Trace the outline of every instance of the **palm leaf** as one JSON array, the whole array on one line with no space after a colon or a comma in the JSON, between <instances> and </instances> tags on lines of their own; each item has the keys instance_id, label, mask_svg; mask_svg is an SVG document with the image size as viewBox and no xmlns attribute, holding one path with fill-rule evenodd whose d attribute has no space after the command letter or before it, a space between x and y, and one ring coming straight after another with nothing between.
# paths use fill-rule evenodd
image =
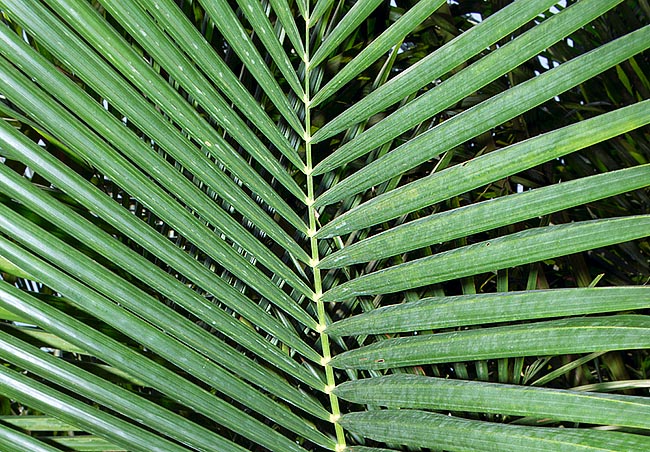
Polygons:
<instances>
[{"instance_id":1,"label":"palm leaf","mask_svg":"<svg viewBox=\"0 0 650 452\"><path fill-rule=\"evenodd\" d=\"M650 412L644 381L649 335L648 261L650 161L647 132L650 86L646 78L650 28L644 3L620 0L565 2L546 0L452 4L438 0L411 2L253 1L1 1L0 112L0 344L0 444L4 450L161 450L382 451L413 447L450 450L647 450Z\"/></svg>"}]
</instances>

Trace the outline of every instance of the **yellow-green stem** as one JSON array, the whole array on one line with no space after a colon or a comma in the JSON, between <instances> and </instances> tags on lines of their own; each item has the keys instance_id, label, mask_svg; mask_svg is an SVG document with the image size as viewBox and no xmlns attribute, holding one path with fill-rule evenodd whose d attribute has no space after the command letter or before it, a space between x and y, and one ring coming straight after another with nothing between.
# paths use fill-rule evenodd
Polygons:
<instances>
[{"instance_id":1,"label":"yellow-green stem","mask_svg":"<svg viewBox=\"0 0 650 452\"><path fill-rule=\"evenodd\" d=\"M325 307L322 299L322 282L320 270L317 266L319 261L318 240L313 236L317 230L317 213L313 205L315 197L314 182L312 172L313 165L311 147L310 86L310 25L308 16L305 20L305 75L304 79L305 89L304 103L305 115L305 138L307 193L311 255L311 264L314 282L315 301L317 305L317 311L323 359L322 364L325 370L327 387L331 407L332 419L335 429L337 441L336 450L342 452L345 448L345 438L343 429L337 421L340 416L340 410L337 397L331 391L336 385L333 369L328 363L331 357L328 335L322 331L326 325L326 318Z\"/></svg>"}]
</instances>

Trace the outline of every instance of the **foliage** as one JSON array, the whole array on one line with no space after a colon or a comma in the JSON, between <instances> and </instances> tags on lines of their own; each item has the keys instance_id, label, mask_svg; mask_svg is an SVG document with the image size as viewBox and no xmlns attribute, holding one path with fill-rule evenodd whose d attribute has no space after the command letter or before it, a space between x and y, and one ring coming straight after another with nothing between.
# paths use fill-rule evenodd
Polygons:
<instances>
[{"instance_id":1,"label":"foliage","mask_svg":"<svg viewBox=\"0 0 650 452\"><path fill-rule=\"evenodd\" d=\"M453 450L650 450L650 400L647 396L650 338L650 214L650 113L649 8L646 1L598 0L567 1L541 0L447 2L443 0L271 1L73 0L1 0L0 121L0 354L0 446L7 451L108 450L158 451Z\"/></svg>"}]
</instances>

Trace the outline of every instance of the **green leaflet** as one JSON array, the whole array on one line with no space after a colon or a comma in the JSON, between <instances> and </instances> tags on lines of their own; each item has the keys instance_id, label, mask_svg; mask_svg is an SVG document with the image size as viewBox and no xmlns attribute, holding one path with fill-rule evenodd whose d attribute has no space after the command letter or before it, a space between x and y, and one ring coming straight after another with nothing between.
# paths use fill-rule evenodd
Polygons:
<instances>
[{"instance_id":1,"label":"green leaflet","mask_svg":"<svg viewBox=\"0 0 650 452\"><path fill-rule=\"evenodd\" d=\"M449 168L379 196L345 213L326 225L317 233L317 237L329 237L357 230L443 200L550 160L584 148L646 124L650 122L650 99L523 141Z\"/></svg>"},{"instance_id":2,"label":"green leaflet","mask_svg":"<svg viewBox=\"0 0 650 452\"><path fill-rule=\"evenodd\" d=\"M327 205L380 183L446 151L459 144L526 111L646 49L650 46L650 25L602 46L495 96L463 112L423 133L382 157L377 159L323 194L316 201L315 206ZM342 215L330 224L345 222ZM425 177L417 182L426 181ZM408 189L408 185L399 190Z\"/></svg>"},{"instance_id":3,"label":"green leaflet","mask_svg":"<svg viewBox=\"0 0 650 452\"><path fill-rule=\"evenodd\" d=\"M311 66L315 66L321 63L349 34L353 32L364 19L380 4L382 0L357 0L344 18L343 17L332 32L326 36L325 40L320 45L312 56L309 62ZM319 14L319 7L323 2L318 3L313 15L317 18Z\"/></svg>"},{"instance_id":4,"label":"green leaflet","mask_svg":"<svg viewBox=\"0 0 650 452\"><path fill-rule=\"evenodd\" d=\"M175 439L194 447L208 449L214 447L244 451L233 443L194 423L145 399L70 364L11 336L0 330L1 358L30 372L41 376L62 387L74 390L75 393L108 407L160 433L164 432ZM65 429L65 425L54 428L40 428L47 430ZM28 430L35 430L36 425L30 425Z\"/></svg>"},{"instance_id":5,"label":"green leaflet","mask_svg":"<svg viewBox=\"0 0 650 452\"><path fill-rule=\"evenodd\" d=\"M50 416L27 415L23 416L0 416L0 420L4 423L24 430L37 431L73 431L78 430L78 428Z\"/></svg>"},{"instance_id":6,"label":"green leaflet","mask_svg":"<svg viewBox=\"0 0 650 452\"><path fill-rule=\"evenodd\" d=\"M650 426L650 400L645 397L593 393L471 381L456 380L401 374L345 382L334 389L337 396L354 403L401 408L430 409L442 411L462 411L520 416L526 416L592 424L623 426L646 429Z\"/></svg>"},{"instance_id":7,"label":"green leaflet","mask_svg":"<svg viewBox=\"0 0 650 452\"><path fill-rule=\"evenodd\" d=\"M390 452L398 450L396 449L392 449L380 448L361 446L352 446L347 449L348 452Z\"/></svg>"},{"instance_id":8,"label":"green leaflet","mask_svg":"<svg viewBox=\"0 0 650 452\"><path fill-rule=\"evenodd\" d=\"M584 178L512 195L497 198L425 217L396 227L364 240L355 243L327 256L318 263L320 268L341 267L372 259L374 260L399 254L432 244L448 242L452 240L565 209L640 188L650 185L650 164L635 167ZM470 184L483 181L482 163L488 162L479 158L476 163L471 162L464 166L468 173L464 178ZM463 189L463 184L449 185L446 193L444 184L450 180L446 177L440 177L435 192L443 196L453 190ZM532 146L522 153L531 154L534 150Z\"/></svg>"},{"instance_id":9,"label":"green leaflet","mask_svg":"<svg viewBox=\"0 0 650 452\"><path fill-rule=\"evenodd\" d=\"M402 39L443 4L445 0L421 1L417 3L384 32L356 55L353 60L345 65L342 70L334 75L323 88L316 92L311 101L311 106L315 107L325 100L358 74L391 49L396 43ZM329 128L336 119L327 123L324 127ZM348 114L349 109L343 114ZM365 114L361 119L365 119Z\"/></svg>"},{"instance_id":10,"label":"green leaflet","mask_svg":"<svg viewBox=\"0 0 650 452\"><path fill-rule=\"evenodd\" d=\"M272 300L283 300L284 308L306 325L316 327L313 319L260 270L212 231L199 219L147 177L140 169L132 165L122 157L105 141L74 118L43 91L27 91L27 79L19 75L17 71L0 61L0 70L6 77L0 84L19 104L27 106L36 105L43 121L59 131L83 155L113 180L119 181L121 186L162 218L192 241L203 244L205 252L217 261L222 263L233 273L239 276L262 294ZM205 240L211 236L215 240Z\"/></svg>"},{"instance_id":11,"label":"green leaflet","mask_svg":"<svg viewBox=\"0 0 650 452\"><path fill-rule=\"evenodd\" d=\"M8 260L4 257L0 255L0 271L13 275L16 277L23 278L30 280L38 280L34 276L28 274L22 270L13 263Z\"/></svg>"},{"instance_id":12,"label":"green leaflet","mask_svg":"<svg viewBox=\"0 0 650 452\"><path fill-rule=\"evenodd\" d=\"M78 321L47 306L14 287L2 282L0 286L0 301L6 308L23 315L31 321L71 342L80 345L95 356L128 373L140 376L150 386L170 395L174 400L179 400L231 429L245 431L250 438L274 450L303 450L257 421L220 399L195 385L176 373L144 357L126 346L111 339ZM2 239L3 252L12 254L12 259L29 261L31 265L37 266L41 273L53 277L55 287L63 293L70 293L70 300L82 300L85 306L92 304L93 315L104 317L108 323L117 323L118 329L126 328L137 337L154 337L159 346L166 343L159 351L173 361L183 361L189 363L196 358L200 363L193 369L193 373L204 373L202 377L211 380L218 374L213 373L217 368L203 357L195 357L187 348L164 339L164 333L129 315L123 310L110 309L110 302L86 287L23 252L21 253ZM277 405L278 409L286 411L281 405Z\"/></svg>"},{"instance_id":13,"label":"green leaflet","mask_svg":"<svg viewBox=\"0 0 650 452\"><path fill-rule=\"evenodd\" d=\"M246 67L253 75L283 116L291 126L300 136L304 136L304 129L297 115L286 94L282 92L276 80L241 24L239 20L225 0L199 0L217 26L227 39ZM299 99L303 97L302 89L296 77L291 86L296 92Z\"/></svg>"},{"instance_id":14,"label":"green leaflet","mask_svg":"<svg viewBox=\"0 0 650 452\"><path fill-rule=\"evenodd\" d=\"M90 223L79 218L67 207L56 202L27 183L25 179L0 166L0 186L9 194L34 210L44 212L44 217L113 262L126 268L137 278L149 284L178 304L201 316L202 320L230 336L239 338L240 343L281 369L294 375L314 388L322 389L323 384L296 362L264 340L259 335L206 300L159 268L151 269L146 259L119 243ZM167 318L178 326L185 324L187 329L177 335L185 341L194 338L194 347L206 355L210 356L227 368L237 368L240 376L272 392L317 416L326 419L328 414L320 405L289 385L277 375L241 354L218 338L207 335L199 328L179 316L173 321L168 311L150 315L153 320ZM295 338L298 348L312 359L318 359L318 355L299 338ZM256 319L261 325L273 319ZM138 297L140 306L145 297Z\"/></svg>"},{"instance_id":15,"label":"green leaflet","mask_svg":"<svg viewBox=\"0 0 650 452\"><path fill-rule=\"evenodd\" d=\"M531 0L463 2L415 1L252 0L2 1L0 94L0 184L0 355L10 378L0 384L0 410L41 408L49 415L39 420L0 415L0 450L174 450L146 440L171 441L177 450L233 450L386 452L392 450L648 450L649 398L583 393L583 389L609 391L647 386L642 365L650 335L647 311L646 256L650 216L644 211L650 174L646 130L650 113L646 59L630 57L648 47L649 36L640 2ZM541 417L565 429L507 425L510 416ZM607 270L597 277L579 254L588 249ZM568 372L586 369L580 390L547 389L571 386ZM521 231L552 212L555 225ZM539 189L501 197L511 183ZM555 270L536 262L569 253ZM119 414L130 430L94 414ZM412 373L444 376L451 366L457 380L416 377ZM61 394L81 404L74 414ZM25 386L15 394L12 371ZM573 284L580 288L533 290ZM552 371L540 372L554 355ZM70 417L54 423L52 414ZM599 384L596 370L607 372Z\"/></svg>"},{"instance_id":16,"label":"green leaflet","mask_svg":"<svg viewBox=\"0 0 650 452\"><path fill-rule=\"evenodd\" d=\"M87 284L103 296L94 294L75 280L68 277L28 253L22 253L0 236L0 246L11 259L31 268L41 275L45 284L66 295L85 311L99 317L104 321L154 351L180 368L184 369L231 397L264 414L290 429L304 430L301 434L314 439L319 444L327 441L320 433L305 424L285 407L276 403L262 393L245 383L218 364L221 358L217 345L212 343L210 334L190 320L171 310L141 290L102 267L80 252L68 246L23 219L1 204L0 229L37 253ZM110 314L111 301L117 302L152 323L163 322L168 325L166 333L121 308ZM213 360L210 360L192 349L200 349ZM67 295L66 284L73 287ZM207 348L205 344L211 344L214 348Z\"/></svg>"},{"instance_id":17,"label":"green leaflet","mask_svg":"<svg viewBox=\"0 0 650 452\"><path fill-rule=\"evenodd\" d=\"M425 364L448 363L507 357L572 354L608 350L641 349L650 347L650 317L639 315L619 315L607 317L573 318L561 320L439 333L389 339L343 353L334 357L330 364L337 368L364 369L384 369Z\"/></svg>"},{"instance_id":18,"label":"green leaflet","mask_svg":"<svg viewBox=\"0 0 650 452\"><path fill-rule=\"evenodd\" d=\"M122 76L127 78L156 101L165 112L174 112L178 123L199 145L212 154L273 207L277 209L299 228L302 222L282 199L236 151L226 143L222 136L200 116L194 108L165 82L124 42L112 32L108 33L87 32L87 36L93 39L96 46L120 69L120 73L110 68L96 52L76 37L67 26L56 20L44 9L32 11L40 6L26 7L22 4L2 0L29 26L30 30L63 61L72 66L72 70L86 76L89 83L111 103L119 106L127 117L145 131L158 138L166 138L159 130L171 134L169 121L165 121L142 94L132 88ZM86 5L80 13L85 13L82 18L76 18L85 29L95 24L100 30L105 27L103 19ZM193 169L192 159L183 159L181 152L175 152L174 146L167 146L166 150ZM206 158L194 148L194 160L206 162ZM63 14L73 14L74 10L63 6L58 7ZM304 198L303 194L295 192L299 199Z\"/></svg>"},{"instance_id":19,"label":"green leaflet","mask_svg":"<svg viewBox=\"0 0 650 452\"><path fill-rule=\"evenodd\" d=\"M281 23L283 28L297 53L304 59L305 53L304 44L288 5L287 0L270 0L270 2L274 11L278 16L278 18Z\"/></svg>"},{"instance_id":20,"label":"green leaflet","mask_svg":"<svg viewBox=\"0 0 650 452\"><path fill-rule=\"evenodd\" d=\"M317 1L314 7L309 13L309 25L310 27L317 23L320 18L331 8L334 3L334 0L317 0ZM300 0L299 3L300 3L305 0Z\"/></svg>"},{"instance_id":21,"label":"green leaflet","mask_svg":"<svg viewBox=\"0 0 650 452\"><path fill-rule=\"evenodd\" d=\"M427 84L432 82L512 32L554 4L554 0L534 0L523 2L514 2L459 36L440 49L427 56L406 71L373 92L327 124L313 136L314 142L319 142L343 129L361 121L412 94ZM332 156L322 162L316 172L325 171L329 166L336 167L334 163L341 154L336 157ZM423 8L427 2L420 1L418 5Z\"/></svg>"},{"instance_id":22,"label":"green leaflet","mask_svg":"<svg viewBox=\"0 0 650 452\"><path fill-rule=\"evenodd\" d=\"M307 357L315 361L319 359L319 355L309 348L301 345L301 341L294 332L286 328L249 299L211 271L124 209L67 167L4 123L0 121L0 147L6 146L19 150L25 163L46 177L81 203L94 211L125 234L137 241L154 255L175 268L180 269L189 280L194 281L201 287L215 295L219 301L270 333L274 334L280 340L299 350ZM241 330L242 325L225 313L217 310L203 299L192 295L193 301L182 294L188 294L188 289L176 290L175 286L159 280L155 285L165 285L164 293L207 322L226 328L224 332L238 336L234 331ZM258 353L269 345L255 336L241 335L241 344ZM301 376L311 386L320 387L320 383L315 383L313 378ZM130 254L123 254L121 258L130 258ZM281 369L286 366L275 361ZM152 275L161 273L149 270ZM168 291L174 291L172 296Z\"/></svg>"},{"instance_id":23,"label":"green leaflet","mask_svg":"<svg viewBox=\"0 0 650 452\"><path fill-rule=\"evenodd\" d=\"M432 329L453 328L464 326L578 315L636 310L650 307L650 286L629 286L623 287L584 288L476 294L445 297L435 297L384 307L344 319L328 326L327 333L335 336L408 332Z\"/></svg>"},{"instance_id":24,"label":"green leaflet","mask_svg":"<svg viewBox=\"0 0 650 452\"><path fill-rule=\"evenodd\" d=\"M7 452L23 452L27 450L31 452L60 452L60 449L54 447L46 443L40 441L26 434L10 428L4 424L0 424L0 446Z\"/></svg>"},{"instance_id":25,"label":"green leaflet","mask_svg":"<svg viewBox=\"0 0 650 452\"><path fill-rule=\"evenodd\" d=\"M9 326L11 327L6 327L8 331L31 342L39 344L44 344L48 347L65 352L77 354L85 354L86 350L79 346L65 340L55 334L49 333L40 329L29 327ZM25 318L20 320L25 321Z\"/></svg>"},{"instance_id":26,"label":"green leaflet","mask_svg":"<svg viewBox=\"0 0 650 452\"><path fill-rule=\"evenodd\" d=\"M340 422L345 428L365 437L380 441L393 442L415 447L428 447L434 443L437 447L455 451L506 451L519 452L524 451L573 452L577 451L644 452L650 447L650 439L644 436L587 429L553 428L514 426L481 421L461 419L441 414L412 410L376 410L347 414L342 417Z\"/></svg>"},{"instance_id":27,"label":"green leaflet","mask_svg":"<svg viewBox=\"0 0 650 452\"><path fill-rule=\"evenodd\" d=\"M50 442L66 450L82 450L103 452L109 450L117 449L117 446L110 442L96 435L88 435L66 436L61 435L48 438Z\"/></svg>"},{"instance_id":28,"label":"green leaflet","mask_svg":"<svg viewBox=\"0 0 650 452\"><path fill-rule=\"evenodd\" d=\"M390 293L436 283L525 264L645 237L650 235L650 215L641 215L610 219L597 220L535 228L454 249L368 274L344 283L331 289L322 296L325 301L342 301L356 295Z\"/></svg>"},{"instance_id":29,"label":"green leaflet","mask_svg":"<svg viewBox=\"0 0 650 452\"><path fill-rule=\"evenodd\" d=\"M51 413L65 421L78 425L88 431L96 433L129 450L145 452L151 451L168 452L182 452L188 450L145 430L75 399L51 388L5 366L0 366L0 383L5 394L44 412Z\"/></svg>"}]
</instances>

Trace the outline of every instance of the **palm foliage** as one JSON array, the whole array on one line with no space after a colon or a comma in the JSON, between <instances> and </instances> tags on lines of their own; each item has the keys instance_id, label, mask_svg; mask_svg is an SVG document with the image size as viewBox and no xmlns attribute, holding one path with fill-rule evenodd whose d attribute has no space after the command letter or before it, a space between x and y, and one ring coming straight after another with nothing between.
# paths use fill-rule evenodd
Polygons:
<instances>
[{"instance_id":1,"label":"palm foliage","mask_svg":"<svg viewBox=\"0 0 650 452\"><path fill-rule=\"evenodd\" d=\"M646 373L650 343L649 245L650 117L648 3L617 0L474 2L360 0L355 2L111 0L0 0L2 53L0 59L0 157L0 330L1 446L7 451L104 450L180 451L431 450L649 450L650 417Z\"/></svg>"}]
</instances>

